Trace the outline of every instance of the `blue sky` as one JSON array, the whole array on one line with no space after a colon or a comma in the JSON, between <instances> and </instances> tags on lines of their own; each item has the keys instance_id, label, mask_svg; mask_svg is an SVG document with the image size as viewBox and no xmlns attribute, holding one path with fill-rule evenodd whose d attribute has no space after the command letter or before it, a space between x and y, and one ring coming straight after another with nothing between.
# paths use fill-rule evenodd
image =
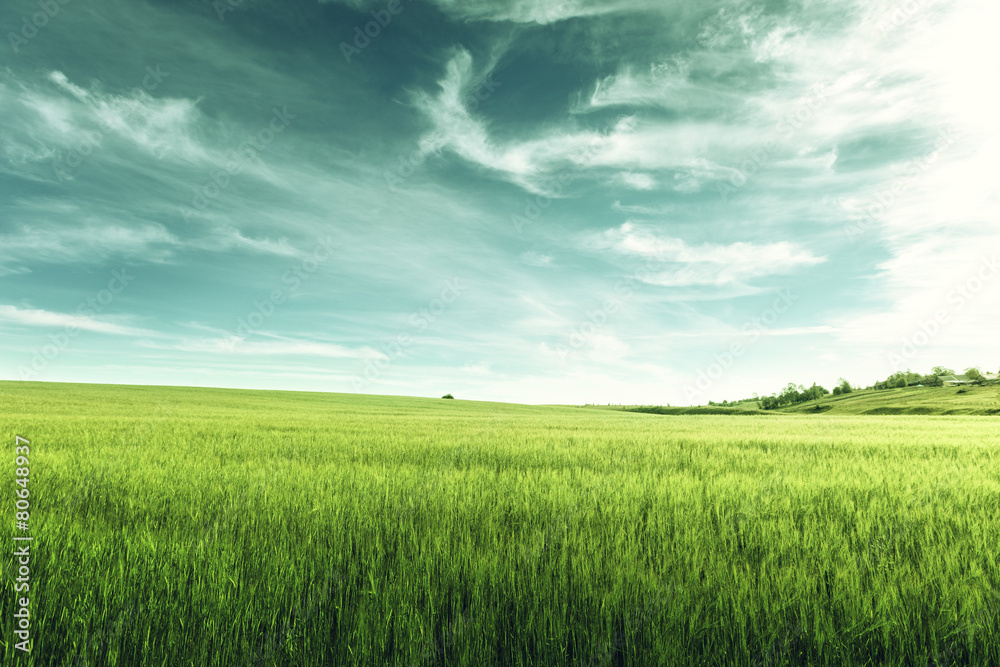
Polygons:
<instances>
[{"instance_id":1,"label":"blue sky","mask_svg":"<svg viewBox=\"0 0 1000 667\"><path fill-rule=\"evenodd\" d=\"M1000 10L994 1L687 2L642 0L174 1L70 0L66 3L6 2L0 76L0 377L7 379L214 386L434 396L541 403L701 403L776 391L789 381L867 384L905 368L997 366L1000 229L996 79L1000 52L993 34Z\"/></svg>"}]
</instances>

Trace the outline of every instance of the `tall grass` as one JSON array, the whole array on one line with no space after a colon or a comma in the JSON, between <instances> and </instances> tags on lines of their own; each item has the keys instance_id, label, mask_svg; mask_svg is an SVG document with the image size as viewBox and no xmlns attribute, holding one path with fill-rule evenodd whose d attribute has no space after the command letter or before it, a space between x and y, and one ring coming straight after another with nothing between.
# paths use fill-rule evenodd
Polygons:
<instances>
[{"instance_id":1,"label":"tall grass","mask_svg":"<svg viewBox=\"0 0 1000 667\"><path fill-rule=\"evenodd\" d=\"M6 554L0 624L4 659L27 665L633 665L1000 665L1000 574L996 558L1000 535L1000 421L990 417L662 416L592 410L385 397L1 382L2 436L13 445L15 433L32 439L32 608L34 648L29 659L13 651L13 559ZM0 489L13 490L14 463L0 469Z\"/></svg>"}]
</instances>

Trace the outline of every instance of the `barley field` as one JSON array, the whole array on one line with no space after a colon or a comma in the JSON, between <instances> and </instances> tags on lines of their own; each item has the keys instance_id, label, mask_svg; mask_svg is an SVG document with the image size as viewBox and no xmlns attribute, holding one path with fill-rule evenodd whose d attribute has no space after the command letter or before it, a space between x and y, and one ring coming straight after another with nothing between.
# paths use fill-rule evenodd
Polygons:
<instances>
[{"instance_id":1,"label":"barley field","mask_svg":"<svg viewBox=\"0 0 1000 667\"><path fill-rule=\"evenodd\" d=\"M594 409L358 395L177 388L0 382L0 434L7 448L0 484L8 512L8 546L14 534L15 436L30 440L31 654L14 649L15 558L5 549L0 640L5 665L301 665L567 665L1000 665L1000 418L987 416L717 415L666 416Z\"/></svg>"}]
</instances>

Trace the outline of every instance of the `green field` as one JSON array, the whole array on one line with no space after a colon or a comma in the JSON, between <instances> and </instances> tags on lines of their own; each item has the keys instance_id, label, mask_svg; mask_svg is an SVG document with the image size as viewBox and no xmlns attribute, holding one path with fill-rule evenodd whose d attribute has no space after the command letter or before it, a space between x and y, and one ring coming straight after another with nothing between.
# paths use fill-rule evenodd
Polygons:
<instances>
[{"instance_id":1,"label":"green field","mask_svg":"<svg viewBox=\"0 0 1000 667\"><path fill-rule=\"evenodd\" d=\"M30 439L31 656L14 650L15 558L6 549L0 634L5 665L526 665L1000 665L1000 419L994 416L883 416L804 414L662 416L609 410L334 394L0 382L1 433L8 455L0 477L14 543L15 434Z\"/></svg>"}]
</instances>

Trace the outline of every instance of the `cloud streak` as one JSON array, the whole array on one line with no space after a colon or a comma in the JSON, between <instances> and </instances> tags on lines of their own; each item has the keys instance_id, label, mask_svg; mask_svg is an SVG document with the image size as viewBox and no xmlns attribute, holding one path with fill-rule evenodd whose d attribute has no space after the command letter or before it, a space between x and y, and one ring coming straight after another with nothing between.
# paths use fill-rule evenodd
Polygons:
<instances>
[{"instance_id":1,"label":"cloud streak","mask_svg":"<svg viewBox=\"0 0 1000 667\"><path fill-rule=\"evenodd\" d=\"M54 312L40 309L30 309L20 308L16 306L0 304L0 320L32 327L73 329L118 336L158 336L156 332L145 329L119 324L114 322L85 315Z\"/></svg>"},{"instance_id":2,"label":"cloud streak","mask_svg":"<svg viewBox=\"0 0 1000 667\"><path fill-rule=\"evenodd\" d=\"M709 243L693 246L678 238L658 236L652 229L629 222L620 226L589 237L584 246L594 249L608 251L620 256L655 261L652 266L662 265L670 268L660 271L654 269L644 280L651 284L667 287L680 287L698 285L720 286L741 285L754 278L791 272L823 263L825 258L816 256L788 242L761 244L738 242L726 245Z\"/></svg>"}]
</instances>

